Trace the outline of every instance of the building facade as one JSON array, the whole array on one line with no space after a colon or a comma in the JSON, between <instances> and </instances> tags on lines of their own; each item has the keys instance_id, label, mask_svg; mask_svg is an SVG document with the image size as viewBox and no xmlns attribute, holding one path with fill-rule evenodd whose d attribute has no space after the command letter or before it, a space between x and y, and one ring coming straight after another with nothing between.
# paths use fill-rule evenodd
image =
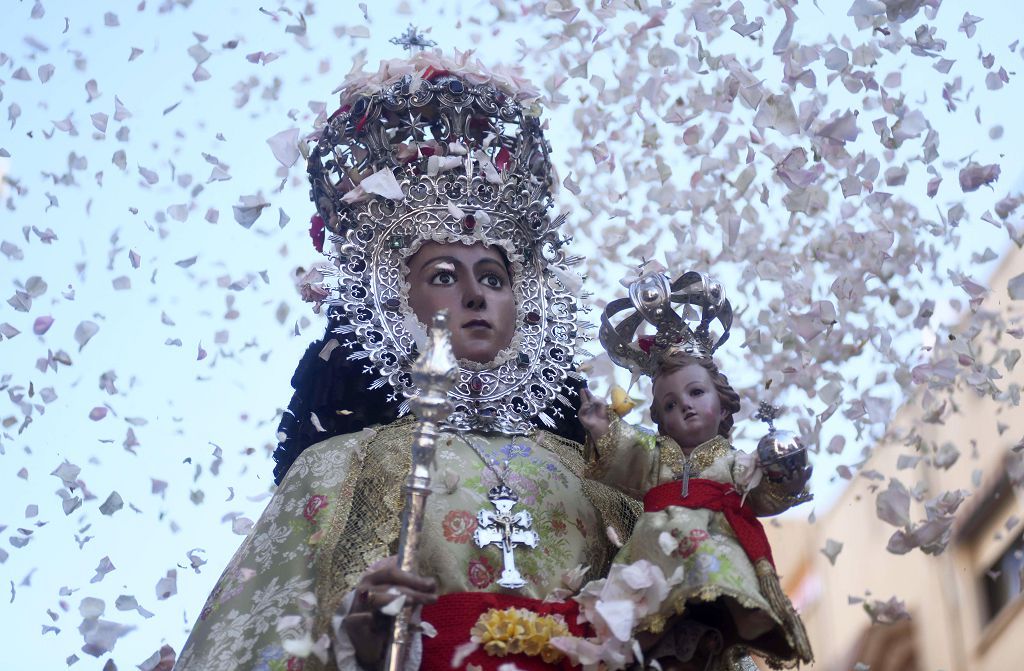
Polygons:
<instances>
[{"instance_id":1,"label":"building facade","mask_svg":"<svg viewBox=\"0 0 1024 671\"><path fill-rule=\"evenodd\" d=\"M1006 284L1024 272L1024 252L1014 247L989 282L992 290L978 309L998 312L1006 326L976 339L977 345L958 365L993 368L1002 376L994 384L1012 400L997 402L966 385L956 388L946 400L951 411L926 415L919 398L905 404L892 423L886 441L874 449L832 509L812 523L794 517L766 525L783 583L805 620L816 655L815 670L928 671L991 671L1024 668L1024 522L1024 492L1019 485L1024 477L1024 410L1018 401L1024 383L1024 364L1016 361L1024 344L1024 300L1011 300ZM923 502L948 491L966 490L967 496L955 514L946 550L933 556L916 548L903 555L887 551L888 540L898 528L880 519L875 503L879 492L886 490L893 477L903 482L911 495L910 520L916 523L927 518ZM884 624L874 623L864 605L894 598L903 602L910 619L875 614ZM823 551L843 544L833 564ZM922 444L936 444L937 451L919 449Z\"/></svg>"}]
</instances>

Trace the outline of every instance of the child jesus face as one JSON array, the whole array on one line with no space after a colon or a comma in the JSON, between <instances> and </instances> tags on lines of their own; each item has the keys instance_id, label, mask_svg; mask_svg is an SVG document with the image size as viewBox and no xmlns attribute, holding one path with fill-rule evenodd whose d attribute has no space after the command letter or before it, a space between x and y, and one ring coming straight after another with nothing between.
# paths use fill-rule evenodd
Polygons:
<instances>
[{"instance_id":1,"label":"child jesus face","mask_svg":"<svg viewBox=\"0 0 1024 671\"><path fill-rule=\"evenodd\" d=\"M685 450L689 450L709 440L718 434L720 423L724 415L719 397L708 372L701 365L689 365L672 372L660 375L655 379L653 390L656 420L661 433L672 438Z\"/></svg>"}]
</instances>

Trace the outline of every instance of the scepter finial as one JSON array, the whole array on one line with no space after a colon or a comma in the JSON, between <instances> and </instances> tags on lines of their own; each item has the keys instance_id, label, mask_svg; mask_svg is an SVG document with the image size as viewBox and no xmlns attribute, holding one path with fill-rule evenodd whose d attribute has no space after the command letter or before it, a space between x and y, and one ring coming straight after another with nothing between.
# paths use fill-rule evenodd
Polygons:
<instances>
[{"instance_id":1,"label":"scepter finial","mask_svg":"<svg viewBox=\"0 0 1024 671\"><path fill-rule=\"evenodd\" d=\"M426 34L418 32L415 26L410 24L405 32L398 37L392 38L389 40L391 44L400 45L411 53L422 51L429 47L436 46L436 42L426 38Z\"/></svg>"},{"instance_id":2,"label":"scepter finial","mask_svg":"<svg viewBox=\"0 0 1024 671\"><path fill-rule=\"evenodd\" d=\"M419 392L411 401L412 410L417 417L428 419L435 422L441 422L446 418L451 410L447 395L458 376L459 365L451 347L451 336L448 324L447 310L442 310L434 315L428 334L428 339L423 351L412 367L411 373L415 386Z\"/></svg>"}]
</instances>

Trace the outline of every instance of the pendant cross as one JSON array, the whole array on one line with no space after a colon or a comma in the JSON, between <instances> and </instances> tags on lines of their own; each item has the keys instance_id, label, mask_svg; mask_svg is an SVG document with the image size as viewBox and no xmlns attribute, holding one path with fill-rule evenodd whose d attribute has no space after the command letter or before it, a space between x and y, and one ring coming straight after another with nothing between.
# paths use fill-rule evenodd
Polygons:
<instances>
[{"instance_id":1,"label":"pendant cross","mask_svg":"<svg viewBox=\"0 0 1024 671\"><path fill-rule=\"evenodd\" d=\"M688 457L685 459L682 480L682 497L685 498L688 496L689 481L691 473L691 465Z\"/></svg>"},{"instance_id":2,"label":"pendant cross","mask_svg":"<svg viewBox=\"0 0 1024 671\"><path fill-rule=\"evenodd\" d=\"M498 545L502 548L503 568L501 576L497 582L500 586L512 589L523 587L526 582L515 566L513 550L521 544L534 549L539 541L539 535L532 529L532 515L527 511L520 511L513 513L511 509L518 501L518 495L502 483L488 491L488 498L497 512L484 509L477 512L478 527L474 533L474 540L477 546L482 548L491 545Z\"/></svg>"}]
</instances>

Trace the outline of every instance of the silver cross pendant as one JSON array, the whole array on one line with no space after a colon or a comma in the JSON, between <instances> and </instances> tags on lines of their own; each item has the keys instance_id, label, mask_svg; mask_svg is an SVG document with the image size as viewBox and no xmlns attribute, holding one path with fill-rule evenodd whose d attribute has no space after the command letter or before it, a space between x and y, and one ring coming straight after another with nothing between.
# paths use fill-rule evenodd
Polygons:
<instances>
[{"instance_id":1,"label":"silver cross pendant","mask_svg":"<svg viewBox=\"0 0 1024 671\"><path fill-rule=\"evenodd\" d=\"M495 511L484 509L479 511L477 517L478 527L474 533L474 540L477 546L481 548L491 545L499 545L502 551L503 561L503 569L497 584L505 588L516 589L525 586L526 582L515 566L513 549L522 545L535 549L539 542L539 535L532 528L532 515L527 511L512 512L512 508L518 501L518 495L506 485L502 484L489 489L488 498L494 507Z\"/></svg>"}]
</instances>

